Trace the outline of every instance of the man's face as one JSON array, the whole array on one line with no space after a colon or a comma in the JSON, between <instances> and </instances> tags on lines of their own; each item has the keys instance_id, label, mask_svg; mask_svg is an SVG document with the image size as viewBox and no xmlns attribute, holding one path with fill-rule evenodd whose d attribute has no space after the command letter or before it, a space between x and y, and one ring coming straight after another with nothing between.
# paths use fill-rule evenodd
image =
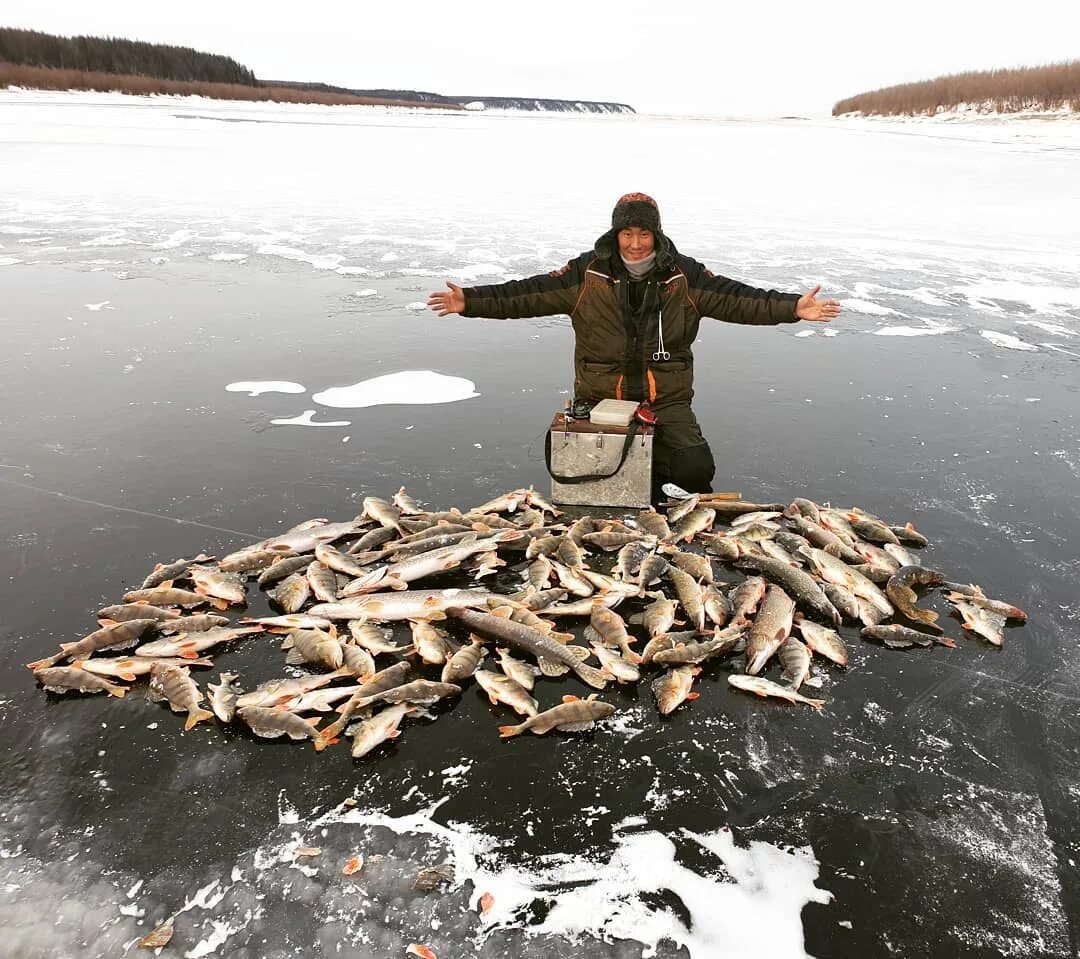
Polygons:
<instances>
[{"instance_id":1,"label":"man's face","mask_svg":"<svg viewBox=\"0 0 1080 959\"><path fill-rule=\"evenodd\" d=\"M622 257L628 261L638 261L647 257L654 251L654 235L651 230L635 227L631 227L619 231L618 236L619 250Z\"/></svg>"}]
</instances>

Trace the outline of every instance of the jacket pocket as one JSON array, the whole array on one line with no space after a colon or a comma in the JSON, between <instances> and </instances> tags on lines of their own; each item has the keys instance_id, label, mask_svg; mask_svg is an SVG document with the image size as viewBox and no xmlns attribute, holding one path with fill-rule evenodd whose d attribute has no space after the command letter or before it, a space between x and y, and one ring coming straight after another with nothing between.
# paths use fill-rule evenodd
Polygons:
<instances>
[{"instance_id":1,"label":"jacket pocket","mask_svg":"<svg viewBox=\"0 0 1080 959\"><path fill-rule=\"evenodd\" d=\"M689 402L693 395L693 362L686 360L673 360L666 362L650 364L647 368L646 383L648 397L653 404L661 404L679 402Z\"/></svg>"},{"instance_id":2,"label":"jacket pocket","mask_svg":"<svg viewBox=\"0 0 1080 959\"><path fill-rule=\"evenodd\" d=\"M578 398L596 401L607 398L616 398L620 379L620 366L617 362L594 361L585 360L580 363L577 370L575 393Z\"/></svg>"}]
</instances>

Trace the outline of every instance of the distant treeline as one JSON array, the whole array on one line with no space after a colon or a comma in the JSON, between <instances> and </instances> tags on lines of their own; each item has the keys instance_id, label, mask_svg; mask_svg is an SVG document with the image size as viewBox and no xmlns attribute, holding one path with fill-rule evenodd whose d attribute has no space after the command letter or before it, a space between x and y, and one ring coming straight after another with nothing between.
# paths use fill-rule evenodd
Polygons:
<instances>
[{"instance_id":1,"label":"distant treeline","mask_svg":"<svg viewBox=\"0 0 1080 959\"><path fill-rule=\"evenodd\" d=\"M82 36L64 37L33 31L0 27L0 60L19 65L114 74L137 75L186 82L209 82L253 86L259 83L252 71L229 57L201 52L190 48L154 44L117 38L103 38Z\"/></svg>"},{"instance_id":2,"label":"distant treeline","mask_svg":"<svg viewBox=\"0 0 1080 959\"><path fill-rule=\"evenodd\" d=\"M986 112L1046 111L1067 108L1080 112L1080 60L1039 67L1027 67L955 74L931 80L894 86L858 95L838 102L831 111L834 116L855 112L871 115L919 115L951 110L963 105L973 105Z\"/></svg>"},{"instance_id":3,"label":"distant treeline","mask_svg":"<svg viewBox=\"0 0 1080 959\"><path fill-rule=\"evenodd\" d=\"M216 99L310 103L333 105L366 105L422 108L429 105L413 101L361 97L350 94L283 87L261 83L255 86L206 82L187 82L144 76L22 66L0 62L0 89L10 86L55 90L88 90L136 95L193 95Z\"/></svg>"}]
</instances>

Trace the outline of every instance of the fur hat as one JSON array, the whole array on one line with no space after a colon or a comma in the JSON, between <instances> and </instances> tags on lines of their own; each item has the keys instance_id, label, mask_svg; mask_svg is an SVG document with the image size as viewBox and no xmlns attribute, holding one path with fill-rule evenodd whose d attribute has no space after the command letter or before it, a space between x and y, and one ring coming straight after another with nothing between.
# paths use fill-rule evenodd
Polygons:
<instances>
[{"instance_id":1,"label":"fur hat","mask_svg":"<svg viewBox=\"0 0 1080 959\"><path fill-rule=\"evenodd\" d=\"M643 193L628 193L620 198L614 208L612 215L612 230L619 230L635 227L649 230L656 234L662 233L659 210L656 201L651 197Z\"/></svg>"}]
</instances>

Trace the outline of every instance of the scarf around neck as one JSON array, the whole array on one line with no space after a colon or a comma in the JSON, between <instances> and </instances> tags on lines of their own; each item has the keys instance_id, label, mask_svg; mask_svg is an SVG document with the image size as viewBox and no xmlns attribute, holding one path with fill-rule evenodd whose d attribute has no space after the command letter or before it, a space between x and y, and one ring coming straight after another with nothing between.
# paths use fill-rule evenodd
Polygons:
<instances>
[{"instance_id":1,"label":"scarf around neck","mask_svg":"<svg viewBox=\"0 0 1080 959\"><path fill-rule=\"evenodd\" d=\"M655 264L656 258L656 250L643 259L635 261L629 261L624 257L620 256L625 267L629 274L632 281L641 280L650 272Z\"/></svg>"}]
</instances>

